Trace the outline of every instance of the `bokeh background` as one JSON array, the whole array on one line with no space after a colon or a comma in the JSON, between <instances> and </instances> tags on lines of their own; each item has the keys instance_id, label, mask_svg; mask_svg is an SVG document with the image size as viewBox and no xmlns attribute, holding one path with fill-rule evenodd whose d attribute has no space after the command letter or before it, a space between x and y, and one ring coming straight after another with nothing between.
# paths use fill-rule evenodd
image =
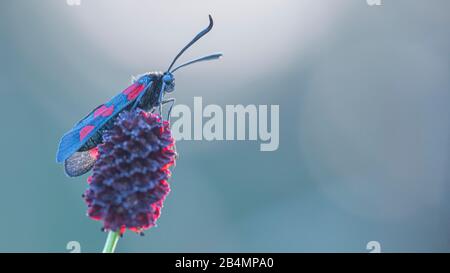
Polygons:
<instances>
[{"instance_id":1,"label":"bokeh background","mask_svg":"<svg viewBox=\"0 0 450 273\"><path fill-rule=\"evenodd\" d=\"M280 104L280 148L274 152L259 152L259 143L250 141L180 141L177 146L180 156L171 183L172 191L168 197L157 227L147 231L145 238L128 232L119 243L118 252L365 252L368 241L379 241L382 252L450 252L450 109L449 54L450 2L446 0L382 0L383 6L369 6L365 0L170 1L114 0L81 0L80 6L70 6L63 0L6 0L0 2L0 89L2 101L0 109L1 134L0 181L0 252L65 252L68 241L80 241L82 252L99 252L107 236L100 231L101 224L85 217L86 207L80 195L86 190L86 176L72 179L65 176L61 165L54 163L59 138L79 119L128 85L131 75L166 68L179 49L207 24L207 14L212 13L216 23L214 30L186 53L184 60L219 50L226 55L221 61L195 65L178 72L175 95L178 103L193 105L193 96L202 96L204 104Z\"/></svg>"}]
</instances>

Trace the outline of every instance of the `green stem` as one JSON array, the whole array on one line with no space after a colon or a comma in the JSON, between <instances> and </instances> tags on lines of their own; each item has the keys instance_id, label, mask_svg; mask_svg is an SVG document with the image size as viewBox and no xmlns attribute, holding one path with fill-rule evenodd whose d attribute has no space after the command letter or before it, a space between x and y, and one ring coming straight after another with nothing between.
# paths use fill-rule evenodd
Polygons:
<instances>
[{"instance_id":1,"label":"green stem","mask_svg":"<svg viewBox=\"0 0 450 273\"><path fill-rule=\"evenodd\" d=\"M103 253L114 253L118 241L120 237L120 231L115 232L111 231L109 231L105 245L103 251Z\"/></svg>"}]
</instances>

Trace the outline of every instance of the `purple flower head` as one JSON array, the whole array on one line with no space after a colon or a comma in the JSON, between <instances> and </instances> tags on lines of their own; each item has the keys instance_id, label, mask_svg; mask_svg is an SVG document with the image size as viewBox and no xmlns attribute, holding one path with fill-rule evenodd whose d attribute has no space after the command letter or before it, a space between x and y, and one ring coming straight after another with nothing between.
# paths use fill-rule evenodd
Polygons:
<instances>
[{"instance_id":1,"label":"purple flower head","mask_svg":"<svg viewBox=\"0 0 450 273\"><path fill-rule=\"evenodd\" d=\"M171 174L169 168L175 161L174 142L168 122L162 122L159 115L148 113L141 110L134 110L121 113L111 129L104 133L103 144L98 146L98 158L93 168L93 174L88 179L89 186L84 195L88 208L87 215L93 219L103 221L103 230L119 231L121 234L127 229L140 233L154 225L159 216L165 197L170 190L167 180Z\"/></svg>"}]
</instances>

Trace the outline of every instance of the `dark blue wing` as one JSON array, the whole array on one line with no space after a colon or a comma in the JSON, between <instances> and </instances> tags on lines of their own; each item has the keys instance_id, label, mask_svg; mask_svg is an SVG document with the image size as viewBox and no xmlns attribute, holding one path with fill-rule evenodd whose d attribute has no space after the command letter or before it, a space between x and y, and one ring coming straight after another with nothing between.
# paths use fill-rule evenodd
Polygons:
<instances>
[{"instance_id":1,"label":"dark blue wing","mask_svg":"<svg viewBox=\"0 0 450 273\"><path fill-rule=\"evenodd\" d=\"M73 128L62 137L58 149L56 158L57 162L62 162L68 158L82 147L90 137L94 135L96 131L102 127L105 123L131 103L145 90L151 85L151 81L137 81L105 104L98 107L87 116L76 124Z\"/></svg>"}]
</instances>

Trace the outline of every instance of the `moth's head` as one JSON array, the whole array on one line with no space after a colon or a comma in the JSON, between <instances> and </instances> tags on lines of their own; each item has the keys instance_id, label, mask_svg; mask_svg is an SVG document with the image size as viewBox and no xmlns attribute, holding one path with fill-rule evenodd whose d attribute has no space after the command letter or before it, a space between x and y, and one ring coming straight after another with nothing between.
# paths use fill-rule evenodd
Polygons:
<instances>
[{"instance_id":1,"label":"moth's head","mask_svg":"<svg viewBox=\"0 0 450 273\"><path fill-rule=\"evenodd\" d=\"M169 93L173 92L175 87L175 79L172 73L170 72L165 72L162 77L162 81L164 85L164 92Z\"/></svg>"}]
</instances>

